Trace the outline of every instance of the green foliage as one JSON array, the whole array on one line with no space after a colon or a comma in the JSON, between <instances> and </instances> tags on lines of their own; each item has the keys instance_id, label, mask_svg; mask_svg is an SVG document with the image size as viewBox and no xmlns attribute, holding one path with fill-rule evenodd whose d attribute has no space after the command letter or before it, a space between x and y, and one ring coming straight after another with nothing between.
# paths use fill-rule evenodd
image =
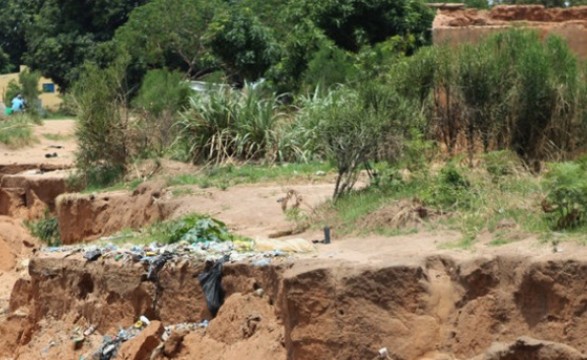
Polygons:
<instances>
[{"instance_id":1,"label":"green foliage","mask_svg":"<svg viewBox=\"0 0 587 360\"><path fill-rule=\"evenodd\" d=\"M41 75L38 71L31 71L27 69L19 74L19 81L22 95L26 102L26 110L28 114L34 117L40 117L42 110L41 103L39 97L40 93L39 88L39 82Z\"/></svg>"},{"instance_id":2,"label":"green foliage","mask_svg":"<svg viewBox=\"0 0 587 360\"><path fill-rule=\"evenodd\" d=\"M79 77L84 62L90 60L98 61L101 55L99 51L100 45L110 40L114 35L115 30L126 21L128 15L134 8L146 3L148 0L103 0L87 2L81 2L77 0L45 0L40 3L38 12L33 13L32 21L30 25L26 27L26 39L27 51L25 61L31 68L39 70L58 84L62 90L67 90L72 83Z\"/></svg>"},{"instance_id":3,"label":"green foliage","mask_svg":"<svg viewBox=\"0 0 587 360\"><path fill-rule=\"evenodd\" d=\"M23 62L23 55L27 50L27 43L25 37L26 30L30 27L43 4L46 0L0 0L0 9L2 9L2 15L0 18L0 47L8 57L8 61L4 62L4 55L0 55L0 71L5 72L16 71Z\"/></svg>"},{"instance_id":4,"label":"green foliage","mask_svg":"<svg viewBox=\"0 0 587 360\"><path fill-rule=\"evenodd\" d=\"M428 120L423 133L438 140L452 154L461 150L467 150L471 162L474 153L480 144L484 151L503 150L510 149L529 162L538 159L555 159L563 157L577 147L585 133L583 118L587 105L585 95L585 74L580 71L577 60L562 39L551 36L543 42L534 31L514 29L496 34L479 44L462 46L458 48L438 47L420 50L415 56L401 60L392 68L390 77L403 97L420 103L422 112Z\"/></svg>"},{"instance_id":5,"label":"green foliage","mask_svg":"<svg viewBox=\"0 0 587 360\"><path fill-rule=\"evenodd\" d=\"M233 241L236 237L231 233L223 222L209 217L204 217L196 215L190 215L168 225L168 233L167 238L163 240L166 243L175 243L181 241L186 241L190 243L207 242L216 242Z\"/></svg>"},{"instance_id":6,"label":"green foliage","mask_svg":"<svg viewBox=\"0 0 587 360\"><path fill-rule=\"evenodd\" d=\"M394 35L407 36L414 35L420 45L427 42L433 17L432 11L421 0L327 0L318 2L311 0L300 0L291 4L291 16L297 20L309 18L330 38L339 46L344 49L356 52L364 45L381 42Z\"/></svg>"},{"instance_id":7,"label":"green foliage","mask_svg":"<svg viewBox=\"0 0 587 360\"><path fill-rule=\"evenodd\" d=\"M206 46L206 34L209 25L217 12L223 11L224 7L222 2L217 0L153 0L135 9L130 15L128 21L116 31L115 42L124 48L130 55L133 63L140 67L166 67L172 70L178 70L186 73L188 77L198 77L217 68L216 61Z\"/></svg>"},{"instance_id":8,"label":"green foliage","mask_svg":"<svg viewBox=\"0 0 587 360\"><path fill-rule=\"evenodd\" d=\"M449 163L441 170L438 176L437 181L431 189L431 194L423 199L426 204L437 207L443 210L451 210L467 208L471 206L472 200L474 193L470 183L456 166Z\"/></svg>"},{"instance_id":9,"label":"green foliage","mask_svg":"<svg viewBox=\"0 0 587 360\"><path fill-rule=\"evenodd\" d=\"M75 84L73 92L77 106L78 121L76 132L78 143L78 150L76 156L76 165L80 179L83 185L108 185L118 180L123 174L130 155L128 141L128 114L126 108L125 90L123 84L126 63L119 63L101 71L96 65L87 64L80 80Z\"/></svg>"},{"instance_id":10,"label":"green foliage","mask_svg":"<svg viewBox=\"0 0 587 360\"><path fill-rule=\"evenodd\" d=\"M224 223L211 217L195 214L190 214L179 219L155 224L139 233L131 234L130 239L126 236L125 241L148 243L154 241L164 244L170 244L182 241L190 243L215 242L224 242L229 241L245 243L251 243L250 239L237 235L232 233Z\"/></svg>"},{"instance_id":11,"label":"green foliage","mask_svg":"<svg viewBox=\"0 0 587 360\"><path fill-rule=\"evenodd\" d=\"M352 189L357 180L359 168L375 158L380 143L389 126L386 110L362 102L357 93L344 89L339 89L333 96L333 101L323 108L320 115L321 120L316 129L317 134L323 142L327 155L336 163L338 174L333 197L335 200Z\"/></svg>"},{"instance_id":12,"label":"green foliage","mask_svg":"<svg viewBox=\"0 0 587 360\"><path fill-rule=\"evenodd\" d=\"M357 77L357 71L354 65L353 58L345 51L337 47L331 42L325 40L309 62L307 70L303 73L303 87L312 91L318 87L322 89L328 89L333 86L347 83Z\"/></svg>"},{"instance_id":13,"label":"green foliage","mask_svg":"<svg viewBox=\"0 0 587 360\"><path fill-rule=\"evenodd\" d=\"M549 224L552 229L557 230L571 229L584 225L587 219L587 172L585 167L581 164L569 162L552 164L543 181L543 186L546 193L545 201L543 203L544 215Z\"/></svg>"},{"instance_id":14,"label":"green foliage","mask_svg":"<svg viewBox=\"0 0 587 360\"><path fill-rule=\"evenodd\" d=\"M503 150L499 151L490 152L484 155L484 164L487 171L495 182L506 176L515 175L523 167L519 159L512 151Z\"/></svg>"},{"instance_id":15,"label":"green foliage","mask_svg":"<svg viewBox=\"0 0 587 360\"><path fill-rule=\"evenodd\" d=\"M33 134L32 127L34 121L30 116L23 114L16 114L5 120L0 120L0 142L11 148L19 148L33 143L36 139Z\"/></svg>"},{"instance_id":16,"label":"green foliage","mask_svg":"<svg viewBox=\"0 0 587 360\"><path fill-rule=\"evenodd\" d=\"M262 25L249 9L230 8L227 12L218 13L209 26L207 34L207 44L213 53L223 65L225 72L235 81L242 84L246 81L254 81L261 77L269 67L277 61L279 54L279 50L270 28Z\"/></svg>"},{"instance_id":17,"label":"green foliage","mask_svg":"<svg viewBox=\"0 0 587 360\"><path fill-rule=\"evenodd\" d=\"M11 106L12 99L14 99L17 95L22 93L22 89L18 82L14 80L11 80L8 84L6 89L3 95L3 100L5 105L7 106Z\"/></svg>"},{"instance_id":18,"label":"green foliage","mask_svg":"<svg viewBox=\"0 0 587 360\"><path fill-rule=\"evenodd\" d=\"M269 165L250 164L246 164L238 166L233 165L219 166L204 169L200 172L193 174L185 174L169 178L167 182L169 186L193 185L197 185L202 188L213 187L219 188L233 186L241 184L249 184L274 181L283 181L295 179L303 179L307 180L320 178L315 174L318 172L328 173L331 169L330 163L313 162L311 163L289 163Z\"/></svg>"},{"instance_id":19,"label":"green foliage","mask_svg":"<svg viewBox=\"0 0 587 360\"><path fill-rule=\"evenodd\" d=\"M25 224L33 236L37 237L44 242L49 246L57 246L61 245L61 242L58 219L47 211L42 219L34 221L29 221L25 222Z\"/></svg>"},{"instance_id":20,"label":"green foliage","mask_svg":"<svg viewBox=\"0 0 587 360\"><path fill-rule=\"evenodd\" d=\"M137 96L132 103L139 113L139 121L134 124L136 141L141 144L140 148L141 154L154 154L162 155L172 143L174 139L173 125L177 119L179 112L187 107L191 90L181 73L158 69L147 72Z\"/></svg>"},{"instance_id":21,"label":"green foliage","mask_svg":"<svg viewBox=\"0 0 587 360\"><path fill-rule=\"evenodd\" d=\"M196 162L212 162L218 164L232 159L237 160L259 160L274 161L277 156L277 135L276 128L283 115L276 94L264 97L261 91L247 86L241 91L230 89L213 89L203 94L198 94L191 98L188 110L181 114L181 118L176 125L179 130L178 145L189 160Z\"/></svg>"}]
</instances>

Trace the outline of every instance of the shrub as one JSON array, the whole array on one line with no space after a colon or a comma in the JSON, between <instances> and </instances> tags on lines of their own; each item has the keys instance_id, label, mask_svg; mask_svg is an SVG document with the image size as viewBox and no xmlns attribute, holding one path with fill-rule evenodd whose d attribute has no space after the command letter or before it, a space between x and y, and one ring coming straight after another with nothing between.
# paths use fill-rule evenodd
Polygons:
<instances>
[{"instance_id":1,"label":"shrub","mask_svg":"<svg viewBox=\"0 0 587 360\"><path fill-rule=\"evenodd\" d=\"M546 193L546 197L542 204L544 215L551 228L557 230L571 229L585 224L587 217L587 173L585 168L579 164L571 162L565 162L563 163L553 164L546 175L543 181L543 188Z\"/></svg>"},{"instance_id":2,"label":"shrub","mask_svg":"<svg viewBox=\"0 0 587 360\"><path fill-rule=\"evenodd\" d=\"M435 183L430 189L431 192L425 196L425 202L430 205L438 207L445 210L450 210L470 207L472 198L474 195L470 183L455 165L449 163L442 168Z\"/></svg>"},{"instance_id":3,"label":"shrub","mask_svg":"<svg viewBox=\"0 0 587 360\"><path fill-rule=\"evenodd\" d=\"M35 221L29 221L25 223L32 235L40 239L45 242L49 246L59 246L61 243L58 221L56 217L52 215L47 211L42 219Z\"/></svg>"},{"instance_id":4,"label":"shrub","mask_svg":"<svg viewBox=\"0 0 587 360\"><path fill-rule=\"evenodd\" d=\"M126 105L125 90L123 84L125 63L117 63L106 69L101 69L91 64L86 65L79 81L74 85L73 94L77 107L78 118L76 136L79 144L76 156L76 165L81 182L85 185L105 186L117 181L124 173L130 154L128 140L128 127L129 117Z\"/></svg>"},{"instance_id":5,"label":"shrub","mask_svg":"<svg viewBox=\"0 0 587 360\"><path fill-rule=\"evenodd\" d=\"M490 152L484 155L484 164L487 171L491 176L493 181L496 182L501 178L505 176L513 175L522 170L522 165L518 156L513 152L506 150L502 150L500 151L496 151Z\"/></svg>"},{"instance_id":6,"label":"shrub","mask_svg":"<svg viewBox=\"0 0 587 360\"><path fill-rule=\"evenodd\" d=\"M141 144L140 148L143 153L154 151L157 155L161 155L172 143L174 139L173 124L177 121L179 112L187 107L191 90L181 73L160 69L147 72L137 96L133 102L134 106L139 112L139 120L135 125L135 131L139 137L135 140Z\"/></svg>"},{"instance_id":7,"label":"shrub","mask_svg":"<svg viewBox=\"0 0 587 360\"><path fill-rule=\"evenodd\" d=\"M373 104L368 104L360 98L359 94L348 89L342 88L334 92L332 101L321 109L320 113L316 114L320 119L316 131L322 141L327 155L333 160L336 165L338 172L333 198L337 200L340 196L351 191L358 178L358 170L370 161L375 159L381 141L388 130L390 123L386 109L379 108Z\"/></svg>"}]
</instances>

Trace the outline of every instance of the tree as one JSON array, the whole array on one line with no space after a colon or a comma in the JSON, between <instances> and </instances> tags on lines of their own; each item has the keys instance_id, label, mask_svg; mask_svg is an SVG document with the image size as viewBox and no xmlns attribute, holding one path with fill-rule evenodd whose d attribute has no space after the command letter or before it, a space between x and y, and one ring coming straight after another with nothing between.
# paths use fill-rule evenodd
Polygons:
<instances>
[{"instance_id":1,"label":"tree","mask_svg":"<svg viewBox=\"0 0 587 360\"><path fill-rule=\"evenodd\" d=\"M126 22L129 13L135 8L147 2L149 0L45 0L30 25L26 30L26 44L28 48L24 61L32 68L40 70L44 75L51 78L63 89L67 89L72 82L78 78L82 64L88 60L95 60L98 54L97 49L101 43L109 41L113 36L116 29Z\"/></svg>"},{"instance_id":2,"label":"tree","mask_svg":"<svg viewBox=\"0 0 587 360\"><path fill-rule=\"evenodd\" d=\"M0 48L3 50L0 56L0 72L9 72L18 68L23 62L22 55L26 52L27 46L25 36L25 31L32 23L36 14L39 12L44 0L0 0L0 9L2 9L2 15L0 18ZM4 61L6 57L9 61Z\"/></svg>"},{"instance_id":3,"label":"tree","mask_svg":"<svg viewBox=\"0 0 587 360\"><path fill-rule=\"evenodd\" d=\"M383 41L392 36L397 35L405 36L412 35L416 38L416 45L427 43L434 13L420 0L326 0L318 2L311 0L301 0L292 4L291 15L293 20L298 21L305 18L309 18L330 38L340 47L349 51L358 52L363 45L373 44Z\"/></svg>"},{"instance_id":4,"label":"tree","mask_svg":"<svg viewBox=\"0 0 587 360\"><path fill-rule=\"evenodd\" d=\"M217 67L215 59L208 50L205 39L206 31L216 12L224 8L222 3L217 0L152 0L146 5L136 8L131 14L127 23L118 30L115 36L115 42L127 50L131 56L133 63L146 68L167 67L172 70L179 70L194 78L215 70Z\"/></svg>"},{"instance_id":5,"label":"tree","mask_svg":"<svg viewBox=\"0 0 587 360\"><path fill-rule=\"evenodd\" d=\"M225 71L238 83L259 79L271 65L275 63L278 58L279 50L274 38L270 29L260 23L258 19L247 9L232 8L227 12L218 14L210 25L207 35L207 44L212 52L219 60Z\"/></svg>"}]
</instances>

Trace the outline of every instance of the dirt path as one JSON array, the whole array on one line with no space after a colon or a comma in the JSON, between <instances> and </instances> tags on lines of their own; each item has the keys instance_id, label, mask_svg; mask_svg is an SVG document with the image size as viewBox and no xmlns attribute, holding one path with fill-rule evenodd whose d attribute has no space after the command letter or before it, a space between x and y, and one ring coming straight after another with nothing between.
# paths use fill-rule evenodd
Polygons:
<instances>
[{"instance_id":1,"label":"dirt path","mask_svg":"<svg viewBox=\"0 0 587 360\"><path fill-rule=\"evenodd\" d=\"M20 164L20 165L31 164L73 165L75 158L74 153L77 147L74 136L75 128L75 121L70 119L62 120L46 120L42 125L34 126L34 134L37 140L33 145L18 149L10 149L0 143L0 165L5 165ZM57 154L57 157L45 157L49 154Z\"/></svg>"}]
</instances>

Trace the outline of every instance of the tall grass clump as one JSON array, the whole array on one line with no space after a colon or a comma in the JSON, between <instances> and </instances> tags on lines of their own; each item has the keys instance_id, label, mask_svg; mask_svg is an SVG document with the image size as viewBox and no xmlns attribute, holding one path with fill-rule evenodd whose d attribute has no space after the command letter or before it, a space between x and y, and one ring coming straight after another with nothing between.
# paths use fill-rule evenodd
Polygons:
<instances>
[{"instance_id":1,"label":"tall grass clump","mask_svg":"<svg viewBox=\"0 0 587 360\"><path fill-rule=\"evenodd\" d=\"M13 149L22 147L33 143L35 139L32 128L34 122L28 115L22 114L15 114L4 120L0 120L0 143L4 144Z\"/></svg>"},{"instance_id":2,"label":"tall grass clump","mask_svg":"<svg viewBox=\"0 0 587 360\"><path fill-rule=\"evenodd\" d=\"M191 98L187 110L181 114L180 118L176 124L178 133L176 144L182 151L185 158L194 162L206 162L218 164L235 160L243 161L254 160L276 161L278 154L277 148L278 144L277 128L285 115L278 98L274 93L266 97L258 90L246 86L242 91L229 88L223 89L212 89L205 93L197 94Z\"/></svg>"},{"instance_id":3,"label":"tall grass clump","mask_svg":"<svg viewBox=\"0 0 587 360\"><path fill-rule=\"evenodd\" d=\"M544 42L535 31L517 29L493 35L479 44L461 46L455 49L442 47L421 50L412 57L399 62L392 70L392 76L401 95L420 103L420 108L427 120L426 135L438 141L450 154L465 150L471 158L478 151L512 150L528 162L545 159L563 159L576 148L585 135L583 123L587 102L585 95L585 73L580 70L578 61L562 39L550 35Z\"/></svg>"},{"instance_id":4,"label":"tall grass clump","mask_svg":"<svg viewBox=\"0 0 587 360\"><path fill-rule=\"evenodd\" d=\"M83 73L74 87L73 92L77 109L78 120L77 124L76 135L78 142L78 150L76 156L76 166L78 170L78 176L82 186L102 186L109 185L120 179L123 175L130 156L130 149L128 133L129 116L126 105L124 81L125 66L121 63L117 63L106 69L101 69L92 64L86 65Z\"/></svg>"}]
</instances>

